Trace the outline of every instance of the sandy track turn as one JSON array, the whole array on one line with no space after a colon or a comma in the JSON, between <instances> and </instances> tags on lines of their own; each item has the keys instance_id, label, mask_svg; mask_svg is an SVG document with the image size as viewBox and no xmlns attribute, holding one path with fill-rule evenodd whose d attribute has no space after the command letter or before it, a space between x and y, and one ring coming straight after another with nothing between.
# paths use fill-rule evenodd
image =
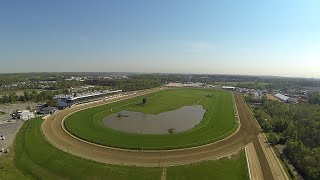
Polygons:
<instances>
[{"instance_id":1,"label":"sandy track turn","mask_svg":"<svg viewBox=\"0 0 320 180\"><path fill-rule=\"evenodd\" d=\"M266 157L259 142L257 135L259 134L259 127L252 115L250 110L240 94L234 93L241 124L240 129L235 134L224 140L204 146L189 149L185 149L166 151L131 151L97 146L83 142L71 136L62 129L61 122L65 116L83 107L79 106L59 112L45 120L42 124L41 128L44 135L48 142L60 149L69 153L88 159L108 164L123 165L131 165L149 167L164 167L187 164L224 157L234 153L245 147L249 142L253 142L258 156L263 173L264 179L273 179L271 171Z\"/></svg>"}]
</instances>

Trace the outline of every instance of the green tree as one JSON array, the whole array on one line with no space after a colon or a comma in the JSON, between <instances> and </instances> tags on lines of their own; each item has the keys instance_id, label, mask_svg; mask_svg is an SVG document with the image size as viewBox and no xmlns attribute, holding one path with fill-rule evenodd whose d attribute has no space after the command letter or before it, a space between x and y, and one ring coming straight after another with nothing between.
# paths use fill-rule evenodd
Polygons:
<instances>
[{"instance_id":1,"label":"green tree","mask_svg":"<svg viewBox=\"0 0 320 180\"><path fill-rule=\"evenodd\" d=\"M269 134L268 132L268 139L271 145L277 145L279 142L280 138L278 134L274 132L270 132Z\"/></svg>"}]
</instances>

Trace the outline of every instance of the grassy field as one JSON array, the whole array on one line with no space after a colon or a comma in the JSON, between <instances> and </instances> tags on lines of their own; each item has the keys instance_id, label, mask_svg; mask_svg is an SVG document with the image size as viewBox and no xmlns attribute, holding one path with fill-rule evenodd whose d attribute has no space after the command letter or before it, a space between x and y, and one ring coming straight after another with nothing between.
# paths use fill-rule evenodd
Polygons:
<instances>
[{"instance_id":1,"label":"grassy field","mask_svg":"<svg viewBox=\"0 0 320 180\"><path fill-rule=\"evenodd\" d=\"M84 159L71 155L56 148L50 144L44 139L40 130L40 126L43 121L39 118L30 120L25 123L17 135L15 146L15 153L16 155L14 159L15 165L23 172L31 176L35 179L118 179L160 179L162 169L158 168L124 167L118 166L108 165Z\"/></svg>"},{"instance_id":2,"label":"grassy field","mask_svg":"<svg viewBox=\"0 0 320 180\"><path fill-rule=\"evenodd\" d=\"M132 149L159 149L173 149L187 147L191 147L205 144L222 139L235 132L237 128L237 124L235 120L232 95L231 93L226 91L199 89L188 89L182 88L180 89L174 89L164 90L148 95L101 106L81 111L71 115L66 119L65 123L66 129L76 136L91 142L108 146ZM135 111L152 114L157 114L168 111L175 110L187 105L195 105L200 104L206 111L203 120L197 125L193 129L179 133L174 134L156 135L152 135L129 133L117 131L106 127L101 120L106 116L119 111L126 110ZM143 97L147 98L147 105L140 105Z\"/></svg>"},{"instance_id":3,"label":"grassy field","mask_svg":"<svg viewBox=\"0 0 320 180\"><path fill-rule=\"evenodd\" d=\"M14 153L10 152L12 153L0 155L0 179L3 180L20 180L18 179L25 180L32 179L31 177L24 174L18 169L15 167L13 159L14 157Z\"/></svg>"},{"instance_id":4,"label":"grassy field","mask_svg":"<svg viewBox=\"0 0 320 180\"><path fill-rule=\"evenodd\" d=\"M209 161L191 165L171 167L167 171L167 180L186 180L191 179L189 180L198 179L214 179L221 180L219 179L228 180L245 180L249 179L245 154L242 150L241 153L234 155L231 157L224 158L216 161Z\"/></svg>"},{"instance_id":5,"label":"grassy field","mask_svg":"<svg viewBox=\"0 0 320 180\"><path fill-rule=\"evenodd\" d=\"M0 115L5 115L6 113L2 111L0 111Z\"/></svg>"}]
</instances>

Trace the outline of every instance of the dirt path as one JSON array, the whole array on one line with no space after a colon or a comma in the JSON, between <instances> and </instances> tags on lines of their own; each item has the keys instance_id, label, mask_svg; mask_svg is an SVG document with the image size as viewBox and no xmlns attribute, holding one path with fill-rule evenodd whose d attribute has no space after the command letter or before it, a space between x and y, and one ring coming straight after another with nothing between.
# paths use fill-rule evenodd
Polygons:
<instances>
[{"instance_id":1,"label":"dirt path","mask_svg":"<svg viewBox=\"0 0 320 180\"><path fill-rule=\"evenodd\" d=\"M161 180L166 180L166 178L167 168L163 168L162 173Z\"/></svg>"},{"instance_id":2,"label":"dirt path","mask_svg":"<svg viewBox=\"0 0 320 180\"><path fill-rule=\"evenodd\" d=\"M145 151L125 150L99 146L84 142L71 136L63 130L61 123L64 117L73 112L86 106L87 105L76 107L59 112L45 120L42 125L42 131L48 142L60 149L78 156L88 159L104 163L119 165L131 165L149 167L166 167L193 163L221 158L234 153L244 148L248 143L253 142L261 167L263 170L263 176L265 180L272 179L272 174L267 159L257 137L260 131L257 123L252 115L250 110L240 94L235 93L235 99L241 124L240 128L236 133L224 140L199 147L166 151ZM105 102L101 102L101 104L108 103L106 100Z\"/></svg>"},{"instance_id":3,"label":"dirt path","mask_svg":"<svg viewBox=\"0 0 320 180\"><path fill-rule=\"evenodd\" d=\"M268 142L267 144L267 139L265 135L261 133L261 134L258 135L258 138L261 145L262 149L263 150L271 169L271 171L275 180L289 180L289 179L281 164L279 160L276 156L271 146Z\"/></svg>"},{"instance_id":4,"label":"dirt path","mask_svg":"<svg viewBox=\"0 0 320 180\"><path fill-rule=\"evenodd\" d=\"M249 143L246 147L246 149L249 171L250 175L250 179L253 180L264 180L263 175L260 163L253 143Z\"/></svg>"}]
</instances>

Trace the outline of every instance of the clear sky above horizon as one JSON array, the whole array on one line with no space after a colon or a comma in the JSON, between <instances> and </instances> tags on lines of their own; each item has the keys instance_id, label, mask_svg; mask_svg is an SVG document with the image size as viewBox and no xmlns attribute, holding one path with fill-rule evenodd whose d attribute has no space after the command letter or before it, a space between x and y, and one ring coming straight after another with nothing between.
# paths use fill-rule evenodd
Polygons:
<instances>
[{"instance_id":1,"label":"clear sky above horizon","mask_svg":"<svg viewBox=\"0 0 320 180\"><path fill-rule=\"evenodd\" d=\"M42 0L1 0L0 5L0 73L15 72L73 72L78 71L149 72L235 74L292 76L320 78L320 0L271 0L267 1L247 0L242 1L186 0L113 0L92 0L67 0L48 1Z\"/></svg>"}]
</instances>

